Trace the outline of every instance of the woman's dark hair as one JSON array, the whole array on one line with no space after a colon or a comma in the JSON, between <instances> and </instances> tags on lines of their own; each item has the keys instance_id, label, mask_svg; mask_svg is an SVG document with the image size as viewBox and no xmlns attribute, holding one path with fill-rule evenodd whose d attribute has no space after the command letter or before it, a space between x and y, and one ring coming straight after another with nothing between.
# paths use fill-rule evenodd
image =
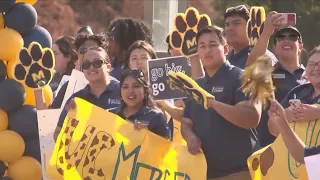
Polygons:
<instances>
[{"instance_id":1,"label":"woman's dark hair","mask_svg":"<svg viewBox=\"0 0 320 180\"><path fill-rule=\"evenodd\" d=\"M108 43L107 36L104 34L103 33L90 35L91 34L83 33L79 33L78 35L77 33L76 39L74 43L74 46L77 51L78 51L80 47L85 41L90 40L97 42L98 46L99 46L107 50L108 46Z\"/></svg>"},{"instance_id":2,"label":"woman's dark hair","mask_svg":"<svg viewBox=\"0 0 320 180\"><path fill-rule=\"evenodd\" d=\"M72 71L75 67L76 62L78 59L77 53L75 49L73 49L73 45L75 40L73 37L65 36L63 37L61 37L55 41L55 43L58 47L60 51L65 57L69 57L70 59L70 60L67 64L67 68L65 73L63 74L66 75L71 75Z\"/></svg>"},{"instance_id":3,"label":"woman's dark hair","mask_svg":"<svg viewBox=\"0 0 320 180\"><path fill-rule=\"evenodd\" d=\"M143 101L143 105L151 108L156 109L156 105L153 99L151 93L151 89L148 87L150 87L145 77L144 73L140 70L132 70L126 69L121 73L120 84L121 89L123 84L123 83L126 78L130 76L134 77L144 88L144 93L145 95ZM125 102L122 99L122 102L121 109L125 108L126 106Z\"/></svg>"},{"instance_id":4,"label":"woman's dark hair","mask_svg":"<svg viewBox=\"0 0 320 180\"><path fill-rule=\"evenodd\" d=\"M151 29L142 21L136 19L130 18L121 18L115 20L111 22L108 32L108 36L113 36L119 46L121 51L127 51L130 46L135 42L138 40L142 40L147 42L148 43L152 46L153 45Z\"/></svg>"},{"instance_id":5,"label":"woman's dark hair","mask_svg":"<svg viewBox=\"0 0 320 180\"><path fill-rule=\"evenodd\" d=\"M143 49L147 51L151 58L152 59L156 59L158 58L155 51L153 47L145 41L137 40L139 41L134 42L128 49L125 61L124 68L125 69L129 69L130 56L132 52L136 49Z\"/></svg>"}]
</instances>

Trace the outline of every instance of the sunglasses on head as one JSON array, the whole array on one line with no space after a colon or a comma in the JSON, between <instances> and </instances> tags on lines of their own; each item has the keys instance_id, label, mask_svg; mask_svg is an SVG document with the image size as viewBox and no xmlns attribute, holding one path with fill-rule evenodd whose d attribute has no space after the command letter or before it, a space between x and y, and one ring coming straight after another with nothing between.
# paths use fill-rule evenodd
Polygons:
<instances>
[{"instance_id":1,"label":"sunglasses on head","mask_svg":"<svg viewBox=\"0 0 320 180\"><path fill-rule=\"evenodd\" d=\"M125 69L122 73L122 74L128 76L126 75L131 75L137 78L144 78L145 77L143 71L142 71L138 69L131 70L129 69Z\"/></svg>"},{"instance_id":2,"label":"sunglasses on head","mask_svg":"<svg viewBox=\"0 0 320 180\"><path fill-rule=\"evenodd\" d=\"M248 12L248 10L246 6L244 5L239 5L239 6L227 8L226 11L226 13L230 11L236 10L239 11L246 10L244 11Z\"/></svg>"},{"instance_id":3,"label":"sunglasses on head","mask_svg":"<svg viewBox=\"0 0 320 180\"><path fill-rule=\"evenodd\" d=\"M299 40L299 36L294 34L286 35L282 35L284 34L276 36L277 43L278 42L282 42L280 41L288 40L294 42L298 40Z\"/></svg>"},{"instance_id":4,"label":"sunglasses on head","mask_svg":"<svg viewBox=\"0 0 320 180\"><path fill-rule=\"evenodd\" d=\"M95 60L91 62L89 60L85 60L82 64L81 66L82 70L86 70L90 69L91 66L95 68L101 68L104 63L105 65L105 61L101 60Z\"/></svg>"}]
</instances>

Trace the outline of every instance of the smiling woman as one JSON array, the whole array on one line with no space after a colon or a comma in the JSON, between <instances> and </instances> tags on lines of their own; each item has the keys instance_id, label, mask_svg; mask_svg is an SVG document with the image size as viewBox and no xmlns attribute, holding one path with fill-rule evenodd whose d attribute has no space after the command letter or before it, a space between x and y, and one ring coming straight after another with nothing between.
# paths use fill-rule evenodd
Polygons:
<instances>
[{"instance_id":1,"label":"smiling woman","mask_svg":"<svg viewBox=\"0 0 320 180\"><path fill-rule=\"evenodd\" d=\"M152 132L156 134L165 138L169 138L169 130L167 124L166 119L164 115L160 110L156 108L155 104L151 96L150 90L144 74L141 70L125 70L122 74L120 83L121 93L122 102L121 107L109 110L112 112L117 114L123 118L123 119L127 119L135 124L135 128L138 130L143 127L148 128Z\"/></svg>"}]
</instances>

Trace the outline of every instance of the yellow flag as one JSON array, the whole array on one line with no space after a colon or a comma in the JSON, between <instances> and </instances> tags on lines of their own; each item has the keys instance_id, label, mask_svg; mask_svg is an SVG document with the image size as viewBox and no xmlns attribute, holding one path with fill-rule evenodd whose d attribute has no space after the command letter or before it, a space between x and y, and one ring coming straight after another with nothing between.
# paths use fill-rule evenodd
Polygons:
<instances>
[{"instance_id":1,"label":"yellow flag","mask_svg":"<svg viewBox=\"0 0 320 180\"><path fill-rule=\"evenodd\" d=\"M76 98L77 109L69 111L59 135L46 173L49 178L55 180L65 179L76 180L84 179L105 180L130 180L155 179L176 180L174 179L189 180L193 179L200 180L205 180L207 168L205 158L203 154L199 154L195 156L191 155L182 141L177 141L171 142L145 129L138 131L134 129L131 122L123 120L118 116L93 105L81 99ZM194 168L196 163L197 168Z\"/></svg>"}]
</instances>

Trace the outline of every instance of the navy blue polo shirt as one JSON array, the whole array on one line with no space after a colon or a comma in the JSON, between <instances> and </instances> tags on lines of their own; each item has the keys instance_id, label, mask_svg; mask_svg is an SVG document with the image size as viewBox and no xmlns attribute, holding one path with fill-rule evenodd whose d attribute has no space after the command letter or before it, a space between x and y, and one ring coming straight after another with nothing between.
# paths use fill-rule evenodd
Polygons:
<instances>
[{"instance_id":1,"label":"navy blue polo shirt","mask_svg":"<svg viewBox=\"0 0 320 180\"><path fill-rule=\"evenodd\" d=\"M120 81L122 69L123 67L124 66L120 63L114 58L112 59L111 60L111 67L110 72L109 72L111 76L115 78L119 81Z\"/></svg>"},{"instance_id":2,"label":"navy blue polo shirt","mask_svg":"<svg viewBox=\"0 0 320 180\"><path fill-rule=\"evenodd\" d=\"M127 119L134 123L135 121L136 120L148 126L148 130L156 134L165 138L169 138L170 136L170 131L169 131L165 116L164 115L161 111L147 107L142 107L139 111L127 118L123 115L123 111L122 108L118 107L116 108L110 109L110 112L112 112L118 115L124 119Z\"/></svg>"},{"instance_id":3,"label":"navy blue polo shirt","mask_svg":"<svg viewBox=\"0 0 320 180\"><path fill-rule=\"evenodd\" d=\"M228 53L227 58L231 64L240 68L243 69L246 67L247 60L249 55L253 48L253 46L248 46L240 51L236 54L234 54L234 50L232 50ZM272 59L272 63L273 65L277 63L278 61L274 54L268 50L267 49L265 55Z\"/></svg>"},{"instance_id":4,"label":"navy blue polo shirt","mask_svg":"<svg viewBox=\"0 0 320 180\"><path fill-rule=\"evenodd\" d=\"M120 86L119 82L115 80L111 80L109 84L106 87L105 91L98 97L97 97L90 92L90 86L88 85L83 89L75 93L67 100L66 104L68 104L73 98L77 97L85 100L93 104L102 108L107 109L118 107L119 107L121 103L120 90ZM65 106L61 113L59 119L57 126L62 127L66 116L68 112L67 111Z\"/></svg>"},{"instance_id":5,"label":"navy blue polo shirt","mask_svg":"<svg viewBox=\"0 0 320 180\"><path fill-rule=\"evenodd\" d=\"M205 110L203 106L192 101L188 101L184 110L184 117L192 120L194 131L201 141L202 145L202 149L206 158L207 164L207 178L216 178L239 172L247 169L247 159L253 152L259 148L257 137L253 130L241 128L227 121L213 109ZM227 61L215 74L213 77L209 77L207 74L203 77L196 80L200 87L201 87L214 96L217 101L231 105L235 105L242 101L247 101L247 99L240 89L241 83L241 78L242 70L239 68L232 65Z\"/></svg>"},{"instance_id":6,"label":"navy blue polo shirt","mask_svg":"<svg viewBox=\"0 0 320 180\"><path fill-rule=\"evenodd\" d=\"M315 155L320 154L320 146L316 147L314 147L306 148L304 153L304 157Z\"/></svg>"},{"instance_id":7,"label":"navy blue polo shirt","mask_svg":"<svg viewBox=\"0 0 320 180\"><path fill-rule=\"evenodd\" d=\"M307 81L306 77L304 73L305 69L305 67L301 64L299 68L297 69L292 73L284 69L279 62L274 66L274 71L272 76L273 80L273 82L276 88L275 92L276 100L280 103L283 99L288 93L290 91L297 86L300 85L307 83ZM261 119L260 123L257 129L259 136L259 140L262 147L264 147L274 142L275 138L269 131L268 126L268 113L269 108L268 108L262 112Z\"/></svg>"},{"instance_id":8,"label":"navy blue polo shirt","mask_svg":"<svg viewBox=\"0 0 320 180\"><path fill-rule=\"evenodd\" d=\"M312 95L314 92L314 88L311 83L309 83L302 85L298 86L290 91L285 98L281 101L281 106L282 104L283 108L287 108L290 106L289 101L291 99L295 99L295 98L300 100L302 104L311 104L309 105L316 104L320 104L320 95L314 98L313 99Z\"/></svg>"}]
</instances>

